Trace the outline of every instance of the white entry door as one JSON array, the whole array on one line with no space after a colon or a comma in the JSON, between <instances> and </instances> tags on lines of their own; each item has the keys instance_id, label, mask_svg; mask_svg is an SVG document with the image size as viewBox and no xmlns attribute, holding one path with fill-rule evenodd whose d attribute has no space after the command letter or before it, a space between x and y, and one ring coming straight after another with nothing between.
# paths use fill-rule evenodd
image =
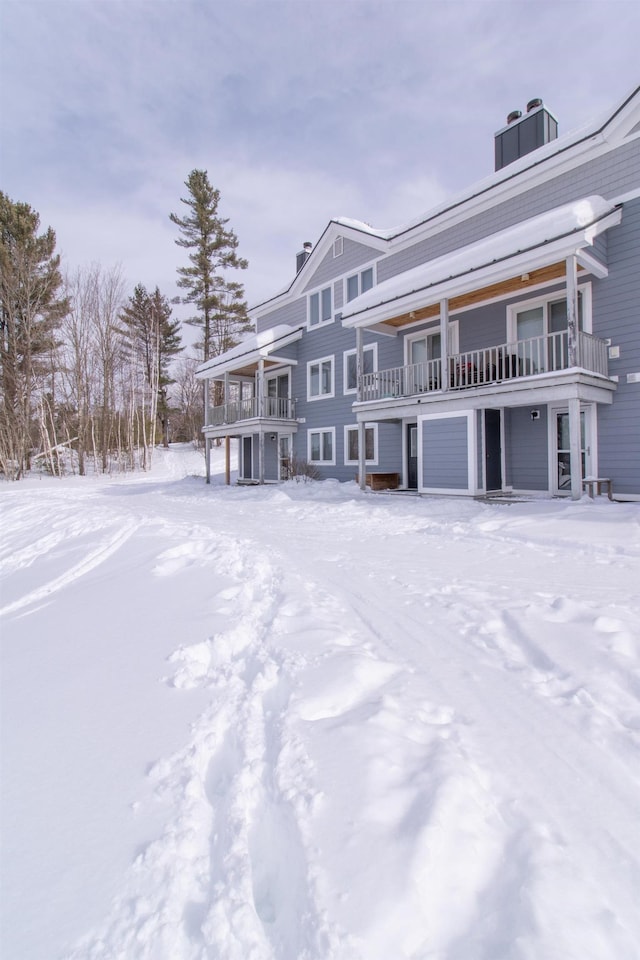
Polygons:
<instances>
[{"instance_id":1,"label":"white entry door","mask_svg":"<svg viewBox=\"0 0 640 960\"><path fill-rule=\"evenodd\" d=\"M557 494L571 493L570 448L569 425L569 410L555 409L551 427L554 431L554 448L555 482L553 492ZM592 410L588 407L580 411L580 433L581 467L582 477L590 476L592 472L591 414Z\"/></svg>"}]
</instances>

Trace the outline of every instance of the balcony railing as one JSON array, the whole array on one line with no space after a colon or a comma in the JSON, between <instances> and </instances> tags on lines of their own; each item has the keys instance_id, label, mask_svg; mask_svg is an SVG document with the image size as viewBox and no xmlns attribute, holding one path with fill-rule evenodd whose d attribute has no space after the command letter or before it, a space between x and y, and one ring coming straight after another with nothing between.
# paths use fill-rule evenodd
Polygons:
<instances>
[{"instance_id":1,"label":"balcony railing","mask_svg":"<svg viewBox=\"0 0 640 960\"><path fill-rule=\"evenodd\" d=\"M253 397L214 406L208 408L207 426L218 426L236 423L241 421L260 418L286 420L295 420L295 401L283 398L269 397Z\"/></svg>"},{"instance_id":2,"label":"balcony railing","mask_svg":"<svg viewBox=\"0 0 640 960\"><path fill-rule=\"evenodd\" d=\"M448 390L459 390L569 369L569 360L567 331L457 354L450 357L448 365ZM420 393L440 391L442 387L442 365L439 359L374 372L362 375L360 397L364 402L393 397L406 397ZM577 335L575 365L591 372L608 376L606 342L581 331Z\"/></svg>"}]
</instances>

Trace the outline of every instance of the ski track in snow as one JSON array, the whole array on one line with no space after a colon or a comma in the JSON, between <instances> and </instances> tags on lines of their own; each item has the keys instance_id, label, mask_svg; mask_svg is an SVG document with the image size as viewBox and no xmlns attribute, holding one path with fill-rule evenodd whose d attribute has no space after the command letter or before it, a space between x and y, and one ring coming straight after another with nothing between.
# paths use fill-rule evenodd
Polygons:
<instances>
[{"instance_id":1,"label":"ski track in snow","mask_svg":"<svg viewBox=\"0 0 640 960\"><path fill-rule=\"evenodd\" d=\"M638 817L640 710L638 615L623 587L615 594L616 569L624 582L640 558L639 538L602 547L541 521L539 542L497 507L478 514L478 505L442 503L429 512L419 501L364 509L358 500L296 502L275 490L265 500L245 494L221 500L210 524L179 517L190 496L176 491L162 520L153 508L128 508L123 497L83 522L63 497L48 534L41 535L43 516L15 503L14 526L32 525L35 540L4 552L1 570L19 577L38 557L69 551L66 571L7 603L1 613L22 615L100 565L143 529L154 526L174 544L157 553L152 574L168 583L183 571L208 566L233 581L214 596L229 628L174 651L163 682L179 690L205 689L212 697L181 750L155 763L150 773L158 800L171 810L163 831L134 861L105 921L64 954L65 960L595 960L635 960L638 928L630 929L640 893ZM565 562L601 566L612 587L605 605L571 578L571 591L553 589ZM448 551L461 544L479 560L452 577ZM529 583L523 550L550 568L549 576ZM415 553L407 556L405 533L411 532ZM246 521L237 527L245 508L252 518L250 538Z\"/></svg>"}]
</instances>

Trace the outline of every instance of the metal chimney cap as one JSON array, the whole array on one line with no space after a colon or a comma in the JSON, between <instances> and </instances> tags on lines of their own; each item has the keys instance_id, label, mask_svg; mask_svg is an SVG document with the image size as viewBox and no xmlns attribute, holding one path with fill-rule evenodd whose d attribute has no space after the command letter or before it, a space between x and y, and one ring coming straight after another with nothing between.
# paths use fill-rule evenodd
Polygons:
<instances>
[{"instance_id":1,"label":"metal chimney cap","mask_svg":"<svg viewBox=\"0 0 640 960\"><path fill-rule=\"evenodd\" d=\"M312 244L311 242L307 241L303 243L303 249L306 250L311 250L313 245Z\"/></svg>"},{"instance_id":2,"label":"metal chimney cap","mask_svg":"<svg viewBox=\"0 0 640 960\"><path fill-rule=\"evenodd\" d=\"M527 104L526 108L527 112L529 112L543 105L543 100L539 98L531 99Z\"/></svg>"},{"instance_id":3,"label":"metal chimney cap","mask_svg":"<svg viewBox=\"0 0 640 960\"><path fill-rule=\"evenodd\" d=\"M508 125L519 119L522 115L522 111L518 110L514 110L509 113L507 117L507 123Z\"/></svg>"}]
</instances>

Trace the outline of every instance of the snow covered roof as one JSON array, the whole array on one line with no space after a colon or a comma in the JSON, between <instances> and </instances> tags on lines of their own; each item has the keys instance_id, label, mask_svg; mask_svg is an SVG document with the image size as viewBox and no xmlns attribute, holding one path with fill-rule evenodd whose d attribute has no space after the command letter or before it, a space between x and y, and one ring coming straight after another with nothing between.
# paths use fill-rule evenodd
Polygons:
<instances>
[{"instance_id":1,"label":"snow covered roof","mask_svg":"<svg viewBox=\"0 0 640 960\"><path fill-rule=\"evenodd\" d=\"M390 228L378 228L359 220L344 216L333 217L329 222L309 259L290 284L266 300L254 305L251 312L259 316L271 310L279 299L298 293L340 229L354 231L355 235L360 234L373 244L377 242L380 250L394 250L397 246L415 242L426 232L430 235L450 224L455 219L470 215L470 211L481 209L487 204L498 202L505 191L512 189L514 182L524 188L533 176L543 176L551 163L556 171L563 162L570 162L581 151L587 153L634 129L640 115L640 86L635 86L613 110L609 109L582 126L564 134L489 175L459 193L404 223Z\"/></svg>"},{"instance_id":2,"label":"snow covered roof","mask_svg":"<svg viewBox=\"0 0 640 960\"><path fill-rule=\"evenodd\" d=\"M589 196L549 211L402 273L376 286L350 302L342 311L342 324L348 327L367 326L381 322L399 313L511 277L521 271L526 272L567 256L592 243L595 236L621 219L620 207L598 196Z\"/></svg>"},{"instance_id":3,"label":"snow covered roof","mask_svg":"<svg viewBox=\"0 0 640 960\"><path fill-rule=\"evenodd\" d=\"M299 339L303 334L304 326L293 327L288 325L281 324L261 332L251 334L235 347L218 356L207 361L198 368L195 376L199 379L210 379L235 370L240 366L246 366L256 362L261 358L269 357L276 351Z\"/></svg>"},{"instance_id":4,"label":"snow covered roof","mask_svg":"<svg viewBox=\"0 0 640 960\"><path fill-rule=\"evenodd\" d=\"M444 214L490 192L504 182L512 180L520 174L541 164L553 156L562 154L580 144L594 147L597 138L605 139L615 134L617 120L627 124L637 118L640 107L640 86L635 86L613 110L608 109L579 127L567 132L503 167L467 188L407 222L390 228L376 228L366 223L346 217L336 217L334 222L381 239L394 240L412 231L428 222L437 220Z\"/></svg>"}]
</instances>

